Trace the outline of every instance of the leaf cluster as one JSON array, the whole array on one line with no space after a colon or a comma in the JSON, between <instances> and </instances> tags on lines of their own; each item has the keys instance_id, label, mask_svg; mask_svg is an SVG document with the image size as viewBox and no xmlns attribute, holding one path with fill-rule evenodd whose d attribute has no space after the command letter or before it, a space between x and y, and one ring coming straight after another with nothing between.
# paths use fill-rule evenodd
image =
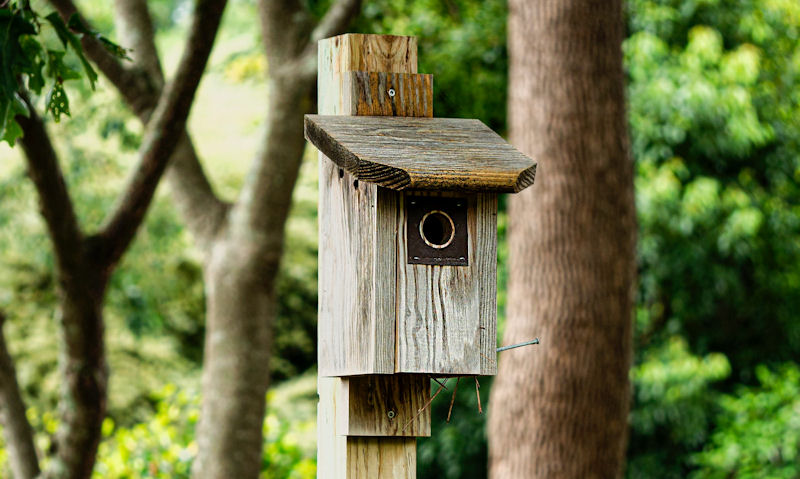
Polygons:
<instances>
[{"instance_id":1,"label":"leaf cluster","mask_svg":"<svg viewBox=\"0 0 800 479\"><path fill-rule=\"evenodd\" d=\"M66 23L55 11L43 16L36 12L27 1L12 1L0 9L0 141L5 141L12 146L17 138L22 136L22 131L15 118L19 115L27 117L29 113L27 103L23 100L27 90L39 96L46 90L45 109L57 123L63 115L70 115L69 99L64 88L64 81L85 77L93 90L99 77L85 56L81 44L81 36L88 35L96 37L111 53L120 58L127 58L127 51L96 32L90 30L77 15L72 15ZM66 57L68 53L72 54L81 67L79 71Z\"/></svg>"}]
</instances>

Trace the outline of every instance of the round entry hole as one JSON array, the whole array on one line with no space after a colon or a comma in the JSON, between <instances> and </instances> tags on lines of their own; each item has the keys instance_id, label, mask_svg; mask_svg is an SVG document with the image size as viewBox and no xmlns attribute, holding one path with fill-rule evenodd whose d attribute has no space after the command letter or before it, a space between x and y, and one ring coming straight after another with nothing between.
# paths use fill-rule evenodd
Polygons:
<instances>
[{"instance_id":1,"label":"round entry hole","mask_svg":"<svg viewBox=\"0 0 800 479\"><path fill-rule=\"evenodd\" d=\"M420 223L420 234L425 243L432 248L441 249L447 247L452 243L455 232L455 226L451 217L445 212L438 210L433 210L424 215Z\"/></svg>"}]
</instances>

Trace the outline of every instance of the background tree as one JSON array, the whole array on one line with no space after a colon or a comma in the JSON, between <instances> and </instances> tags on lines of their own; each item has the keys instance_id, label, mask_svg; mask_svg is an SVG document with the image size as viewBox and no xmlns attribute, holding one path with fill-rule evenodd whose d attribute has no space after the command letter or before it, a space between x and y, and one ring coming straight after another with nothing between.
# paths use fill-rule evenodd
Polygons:
<instances>
[{"instance_id":1,"label":"background tree","mask_svg":"<svg viewBox=\"0 0 800 479\"><path fill-rule=\"evenodd\" d=\"M266 1L258 2L264 49L269 67L269 99L261 147L237 199L231 204L224 203L213 193L188 136L182 136L169 178L177 203L199 245L205 251L204 276L207 299L206 318L206 338L203 365L203 405L197 436L199 452L194 468L194 477L256 477L260 469L264 399L270 379L269 360L275 302L275 284L283 248L284 228L305 144L302 132L303 115L314 111L313 93L316 82L316 41L341 32L358 11L359 0L343 0L333 5L320 21L299 1ZM89 55L117 88L142 121L147 122L163 80L147 3L142 0L120 0L115 3L120 29L144 67L141 71L119 72L118 64L96 45L95 39L86 36L84 45ZM52 4L64 15L72 15L76 10L69 0L52 0Z\"/></svg>"},{"instance_id":2,"label":"background tree","mask_svg":"<svg viewBox=\"0 0 800 479\"><path fill-rule=\"evenodd\" d=\"M628 381L635 263L635 213L633 199L633 165L628 155L621 46L623 27L621 2L575 0L533 2L511 1L509 17L509 119L511 143L541 162L536 187L510 200L510 263L508 315L504 340L508 344L540 336L544 345L503 354L492 390L489 425L491 477L498 478L535 477L615 477L622 472L630 390Z\"/></svg>"},{"instance_id":3,"label":"background tree","mask_svg":"<svg viewBox=\"0 0 800 479\"><path fill-rule=\"evenodd\" d=\"M69 112L62 84L68 70L60 61L65 52L37 47L32 39L41 27L37 15L27 3L10 5L1 10L5 28L3 63L4 87L3 105L15 103L15 117L8 118L8 106L3 111L3 138L12 140L21 132L20 142L28 164L28 173L36 188L53 249L60 299L59 310L63 347L60 365L63 383L59 407L61 423L52 443L52 457L44 473L46 477L85 478L91 475L106 410L107 368L104 342L103 299L112 272L131 242L153 197L158 182L184 128L191 104L213 45L226 0L199 0L186 46L174 80L158 98L152 123L139 151L139 162L109 216L97 233L87 235L81 229L61 168L60 161L26 88L42 90L41 68L46 64L56 83L47 100L56 120L59 114ZM37 477L39 470L33 444L15 444L11 462L17 477ZM90 34L80 23L59 21L55 16L48 19L65 48L72 48L85 63L73 31ZM9 354L2 354L4 378L3 410L18 411L21 400L14 397L16 378ZM30 441L32 437L7 414L6 441ZM91 82L97 79L90 66L83 65ZM96 36L99 47L111 58L100 38ZM16 86L15 91L8 87L9 76Z\"/></svg>"}]
</instances>

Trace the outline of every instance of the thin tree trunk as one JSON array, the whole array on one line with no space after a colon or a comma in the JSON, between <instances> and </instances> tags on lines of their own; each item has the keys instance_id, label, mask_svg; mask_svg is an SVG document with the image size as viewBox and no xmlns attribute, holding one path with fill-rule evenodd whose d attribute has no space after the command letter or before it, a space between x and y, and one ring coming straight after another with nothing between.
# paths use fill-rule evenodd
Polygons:
<instances>
[{"instance_id":1,"label":"thin tree trunk","mask_svg":"<svg viewBox=\"0 0 800 479\"><path fill-rule=\"evenodd\" d=\"M252 193L254 197L237 203L230 212L226 228L214 243L205 272L207 295L206 332L203 373L203 406L197 435L199 454L193 472L195 478L257 477L261 467L262 427L269 376L272 330L275 308L274 285L279 268L284 239L284 225L289 212L293 190L301 162L304 142L298 132L302 127L302 115L310 110L313 79L301 80L270 80L269 120L266 129L264 159L260 160L247 182L260 182L263 186Z\"/></svg>"},{"instance_id":2,"label":"thin tree trunk","mask_svg":"<svg viewBox=\"0 0 800 479\"><path fill-rule=\"evenodd\" d=\"M575 478L620 476L623 466L629 399L628 371L631 353L631 314L635 268L635 213L633 199L633 171L627 145L621 48L623 22L620 0L545 0L534 2L511 0L509 24L510 69L509 115L512 144L541 162L536 186L511 199L509 304L505 340L506 345L539 336L542 345L502 353L499 373L493 387L489 426L490 446L490 474L493 479L546 477Z\"/></svg>"},{"instance_id":3,"label":"thin tree trunk","mask_svg":"<svg viewBox=\"0 0 800 479\"><path fill-rule=\"evenodd\" d=\"M26 418L26 409L17 380L15 367L6 345L5 337L2 329L6 317L0 311L0 421L2 425L11 471L15 479L35 479L40 472L39 464L31 427Z\"/></svg>"},{"instance_id":4,"label":"thin tree trunk","mask_svg":"<svg viewBox=\"0 0 800 479\"><path fill-rule=\"evenodd\" d=\"M214 195L187 134L183 135L168 175L176 201L196 240L207 254L204 272L207 296L207 313L203 376L203 403L197 436L199 451L192 473L195 478L257 478L261 465L262 427L269 376L270 345L275 307L274 288L284 241L284 228L305 145L302 133L303 115L312 111L316 69L316 40L340 33L359 10L360 0L337 0L316 25L303 3L295 0L261 0L258 5L269 66L269 102L262 145L239 196L233 205L222 202ZM126 69L96 46L90 36L83 39L87 52L117 88L142 121L147 122L162 79L152 33L152 26L145 0L116 0L118 25L135 49L133 56L146 67L146 75ZM77 10L70 0L50 0L64 16Z\"/></svg>"}]
</instances>

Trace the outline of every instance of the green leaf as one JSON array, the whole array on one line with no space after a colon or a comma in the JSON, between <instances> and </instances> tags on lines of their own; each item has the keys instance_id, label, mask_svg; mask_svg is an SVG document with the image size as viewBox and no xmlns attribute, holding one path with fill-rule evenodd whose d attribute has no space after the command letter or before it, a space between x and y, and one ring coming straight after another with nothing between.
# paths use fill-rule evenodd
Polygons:
<instances>
[{"instance_id":1,"label":"green leaf","mask_svg":"<svg viewBox=\"0 0 800 479\"><path fill-rule=\"evenodd\" d=\"M61 81L80 78L80 73L68 66L63 60L66 52L58 50L47 50L47 67L46 71L48 77L54 78L56 82Z\"/></svg>"},{"instance_id":2,"label":"green leaf","mask_svg":"<svg viewBox=\"0 0 800 479\"><path fill-rule=\"evenodd\" d=\"M15 92L12 98L7 104L8 110L5 114L0 113L0 141L6 141L9 145L13 147L16 139L23 136L23 132L20 126L14 118L18 115L28 117L30 114L25 104Z\"/></svg>"},{"instance_id":3,"label":"green leaf","mask_svg":"<svg viewBox=\"0 0 800 479\"><path fill-rule=\"evenodd\" d=\"M18 85L17 77L24 72L25 68L30 62L20 44L20 37L27 35L34 35L36 31L34 25L24 19L15 12L5 8L0 10L0 141L6 141L13 145L14 140L22 134L21 130L14 118L17 114L27 115L27 109L17 95Z\"/></svg>"},{"instance_id":4,"label":"green leaf","mask_svg":"<svg viewBox=\"0 0 800 479\"><path fill-rule=\"evenodd\" d=\"M46 99L46 108L53 116L55 122L59 122L62 113L70 117L69 103L67 95L63 88L63 84L57 81L48 93Z\"/></svg>"},{"instance_id":5,"label":"green leaf","mask_svg":"<svg viewBox=\"0 0 800 479\"><path fill-rule=\"evenodd\" d=\"M25 66L24 71L28 77L28 88L37 94L40 94L45 82L42 70L46 63L47 57L42 45L32 36L25 36L20 39L20 44L28 62Z\"/></svg>"},{"instance_id":6,"label":"green leaf","mask_svg":"<svg viewBox=\"0 0 800 479\"><path fill-rule=\"evenodd\" d=\"M97 32L89 28L81 19L77 14L73 14L68 20L67 25L70 29L76 32L94 37L102 44L104 48L118 58L132 61L128 54L131 50L120 46Z\"/></svg>"},{"instance_id":7,"label":"green leaf","mask_svg":"<svg viewBox=\"0 0 800 479\"><path fill-rule=\"evenodd\" d=\"M83 67L89 81L92 89L94 89L98 76L85 56L79 38L68 29L59 15L55 11L44 18L53 26L59 38L66 48L72 47L73 50L77 55Z\"/></svg>"}]
</instances>

